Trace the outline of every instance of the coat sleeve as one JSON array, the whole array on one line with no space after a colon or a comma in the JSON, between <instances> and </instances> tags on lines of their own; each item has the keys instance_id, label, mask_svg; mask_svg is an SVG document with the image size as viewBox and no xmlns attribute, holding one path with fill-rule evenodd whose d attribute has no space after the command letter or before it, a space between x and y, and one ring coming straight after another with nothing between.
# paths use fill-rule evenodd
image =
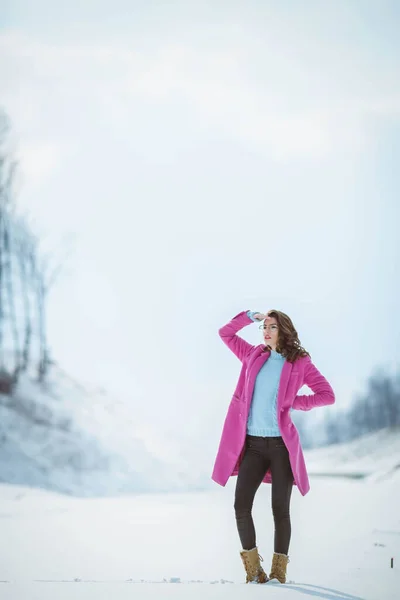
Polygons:
<instances>
[{"instance_id":1,"label":"coat sleeve","mask_svg":"<svg viewBox=\"0 0 400 600\"><path fill-rule=\"evenodd\" d=\"M243 311L237 315L228 323L219 329L219 334L222 340L235 355L242 361L249 352L255 348L252 345L237 335L235 334L244 327L254 322L247 314L250 311Z\"/></svg>"},{"instance_id":2,"label":"coat sleeve","mask_svg":"<svg viewBox=\"0 0 400 600\"><path fill-rule=\"evenodd\" d=\"M292 406L293 409L307 411L312 409L312 408L334 404L335 400L335 395L331 386L324 376L319 371L312 362L308 357L305 367L304 383L312 390L313 394L311 395L297 395Z\"/></svg>"}]
</instances>

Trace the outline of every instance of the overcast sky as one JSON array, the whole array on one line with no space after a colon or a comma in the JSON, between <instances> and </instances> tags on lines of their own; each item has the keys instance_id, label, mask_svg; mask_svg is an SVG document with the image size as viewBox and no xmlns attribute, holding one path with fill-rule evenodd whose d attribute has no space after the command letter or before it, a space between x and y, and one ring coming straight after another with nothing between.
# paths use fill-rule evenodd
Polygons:
<instances>
[{"instance_id":1,"label":"overcast sky","mask_svg":"<svg viewBox=\"0 0 400 600\"><path fill-rule=\"evenodd\" d=\"M49 332L53 354L72 375L128 397L143 415L187 431L205 424L219 429L238 374L239 364L219 340L216 330L241 310L281 309L292 317L302 342L336 390L338 408L345 407L375 369L399 366L399 212L400 106L399 3L386 1L194 1L72 0L68 2L10 0L3 19L0 41L1 102L12 119L20 165L20 207L27 209L57 255L65 236L74 234L74 251L50 299ZM262 338L254 325L243 334L255 344Z\"/></svg>"}]
</instances>

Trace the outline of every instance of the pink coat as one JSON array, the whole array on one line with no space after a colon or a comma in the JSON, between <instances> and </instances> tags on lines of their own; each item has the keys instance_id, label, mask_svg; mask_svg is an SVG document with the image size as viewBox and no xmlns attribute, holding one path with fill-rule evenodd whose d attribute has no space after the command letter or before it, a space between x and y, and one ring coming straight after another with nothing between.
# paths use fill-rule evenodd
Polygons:
<instances>
[{"instance_id":1,"label":"pink coat","mask_svg":"<svg viewBox=\"0 0 400 600\"><path fill-rule=\"evenodd\" d=\"M239 467L244 451L248 415L251 403L256 377L260 369L270 356L270 351L264 352L265 345L253 346L235 334L245 326L253 322L244 311L235 316L230 322L219 330L220 337L242 363L239 379L228 409L211 479L224 487L230 476L237 475ZM315 407L333 404L335 400L333 389L325 378L314 365L307 355L298 359L293 363L285 361L281 375L277 399L278 423L282 437L288 450L295 484L303 496L309 491L310 487L304 458L297 429L291 420L290 409L309 410ZM298 391L305 383L312 391L313 395L297 395ZM271 484L271 473L268 469L263 481Z\"/></svg>"}]
</instances>

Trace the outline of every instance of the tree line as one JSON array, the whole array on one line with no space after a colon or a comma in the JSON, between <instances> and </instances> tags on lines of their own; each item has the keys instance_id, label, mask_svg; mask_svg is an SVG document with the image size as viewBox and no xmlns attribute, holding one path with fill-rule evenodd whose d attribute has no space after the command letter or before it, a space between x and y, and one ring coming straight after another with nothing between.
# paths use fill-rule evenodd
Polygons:
<instances>
[{"instance_id":1,"label":"tree line","mask_svg":"<svg viewBox=\"0 0 400 600\"><path fill-rule=\"evenodd\" d=\"M10 122L4 111L0 111L0 392L10 393L23 372L33 372L39 381L44 382L51 361L46 328L46 313L48 293L56 278L59 269L51 267L49 257L43 250L38 237L33 230L28 218L17 210L16 199L16 186L17 162L13 157L11 146L11 131Z\"/></svg>"},{"instance_id":2,"label":"tree line","mask_svg":"<svg viewBox=\"0 0 400 600\"><path fill-rule=\"evenodd\" d=\"M400 371L393 375L383 372L377 372L368 379L365 392L355 398L348 410L335 414L328 411L325 423L327 442L331 444L349 441L365 434L374 432L384 428L400 427Z\"/></svg>"}]
</instances>

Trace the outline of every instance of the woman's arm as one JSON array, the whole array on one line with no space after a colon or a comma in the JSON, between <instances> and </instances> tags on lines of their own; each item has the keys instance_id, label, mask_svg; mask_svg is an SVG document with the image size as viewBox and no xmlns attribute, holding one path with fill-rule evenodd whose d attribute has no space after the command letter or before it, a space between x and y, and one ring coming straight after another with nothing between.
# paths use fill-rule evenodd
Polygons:
<instances>
[{"instance_id":1,"label":"woman's arm","mask_svg":"<svg viewBox=\"0 0 400 600\"><path fill-rule=\"evenodd\" d=\"M243 311L234 317L230 322L219 329L219 334L222 340L235 355L243 362L243 358L255 347L237 335L235 334L244 327L254 322L263 320L264 316L261 313L248 311Z\"/></svg>"},{"instance_id":2,"label":"woman's arm","mask_svg":"<svg viewBox=\"0 0 400 600\"><path fill-rule=\"evenodd\" d=\"M305 368L305 373L304 382L314 393L311 395L297 395L292 406L293 409L306 411L316 407L334 404L335 400L335 395L331 386L324 376L320 373L308 356Z\"/></svg>"}]
</instances>

